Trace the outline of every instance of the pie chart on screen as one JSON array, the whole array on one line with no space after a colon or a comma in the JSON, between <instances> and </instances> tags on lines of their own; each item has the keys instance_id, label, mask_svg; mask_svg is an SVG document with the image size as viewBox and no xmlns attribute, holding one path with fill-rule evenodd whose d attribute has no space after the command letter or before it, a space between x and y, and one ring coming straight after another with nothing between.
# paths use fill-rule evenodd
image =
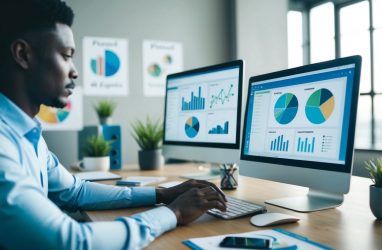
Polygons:
<instances>
[{"instance_id":1,"label":"pie chart on screen","mask_svg":"<svg viewBox=\"0 0 382 250\"><path fill-rule=\"evenodd\" d=\"M185 125L185 131L186 135L190 138L194 138L198 134L200 126L199 121L196 117L192 116L193 117L188 118Z\"/></svg>"},{"instance_id":2,"label":"pie chart on screen","mask_svg":"<svg viewBox=\"0 0 382 250\"><path fill-rule=\"evenodd\" d=\"M298 101L296 96L290 93L286 93L279 97L275 104L274 111L274 116L277 122L284 125L290 123L295 117L297 113L298 109Z\"/></svg>"},{"instance_id":3,"label":"pie chart on screen","mask_svg":"<svg viewBox=\"0 0 382 250\"><path fill-rule=\"evenodd\" d=\"M63 109L59 109L45 106L46 105L41 105L40 110L40 111L37 116L42 121L46 123L52 124L56 124L64 122L68 117L72 109L72 107L71 102L67 102L69 103Z\"/></svg>"},{"instance_id":4,"label":"pie chart on screen","mask_svg":"<svg viewBox=\"0 0 382 250\"><path fill-rule=\"evenodd\" d=\"M334 109L335 105L335 100L334 96L331 91L325 88L324 88L317 90L313 93L312 93L307 102L305 109L305 113L309 121L314 124L321 124L328 120L332 113Z\"/></svg>"}]
</instances>

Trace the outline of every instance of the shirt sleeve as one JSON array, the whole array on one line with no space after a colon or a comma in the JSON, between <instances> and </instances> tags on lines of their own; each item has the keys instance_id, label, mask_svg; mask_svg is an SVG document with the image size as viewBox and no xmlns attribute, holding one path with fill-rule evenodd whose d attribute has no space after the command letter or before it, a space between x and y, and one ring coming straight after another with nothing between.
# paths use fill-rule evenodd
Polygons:
<instances>
[{"instance_id":1,"label":"shirt sleeve","mask_svg":"<svg viewBox=\"0 0 382 250\"><path fill-rule=\"evenodd\" d=\"M37 246L42 249L139 249L150 243L154 238L176 226L176 218L172 211L165 207L156 208L130 217L119 218L115 221L105 222L78 223L64 213L51 201L47 198L42 190L20 165L17 160L18 153L17 148L0 135L0 233L0 248L11 249L29 249ZM72 184L78 180L72 178ZM80 194L80 190L74 194ZM77 199L81 201L82 197Z\"/></svg>"},{"instance_id":2,"label":"shirt sleeve","mask_svg":"<svg viewBox=\"0 0 382 250\"><path fill-rule=\"evenodd\" d=\"M142 206L151 205L155 204L156 200L156 192L154 187L138 187L134 188L124 187L119 187L111 185L105 185L81 180L71 174L61 165L56 157L53 153L49 152L48 161L48 184L49 198L60 207L69 211L75 211L79 209L90 210L107 209L111 209Z\"/></svg>"}]
</instances>

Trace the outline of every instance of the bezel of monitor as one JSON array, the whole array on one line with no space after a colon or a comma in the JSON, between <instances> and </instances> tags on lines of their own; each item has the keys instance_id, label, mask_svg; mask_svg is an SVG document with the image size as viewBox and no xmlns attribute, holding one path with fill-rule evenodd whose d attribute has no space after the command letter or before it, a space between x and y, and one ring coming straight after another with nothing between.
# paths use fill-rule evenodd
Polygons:
<instances>
[{"instance_id":1,"label":"bezel of monitor","mask_svg":"<svg viewBox=\"0 0 382 250\"><path fill-rule=\"evenodd\" d=\"M195 142L177 141L165 140L165 131L163 134L163 145L174 145L198 147L220 148L235 149L240 149L240 138L242 98L243 72L244 63L242 59L229 62L190 70L168 75L166 81L165 109L164 112L164 131L166 130L167 104L167 89L169 80L176 78L179 78L192 75L204 74L213 72L218 71L223 69L227 69L239 67L238 97L237 99L238 103L237 114L236 139L236 143L227 143Z\"/></svg>"},{"instance_id":2,"label":"bezel of monitor","mask_svg":"<svg viewBox=\"0 0 382 250\"><path fill-rule=\"evenodd\" d=\"M357 107L359 92L359 87L361 63L361 57L357 55L358 56L353 56L341 58L329 61L312 64L280 71L251 77L249 81L246 105L244 120L242 144L240 155L240 159L250 161L269 163L288 166L330 171L350 173L352 169L352 160L354 149L354 142ZM329 163L313 161L270 157L264 156L245 155L244 152L245 134L246 136L249 103L251 91L251 86L253 82L268 80L310 72L341 66L351 64L355 64L351 98L351 103L349 121L348 136L345 160L345 164Z\"/></svg>"}]
</instances>

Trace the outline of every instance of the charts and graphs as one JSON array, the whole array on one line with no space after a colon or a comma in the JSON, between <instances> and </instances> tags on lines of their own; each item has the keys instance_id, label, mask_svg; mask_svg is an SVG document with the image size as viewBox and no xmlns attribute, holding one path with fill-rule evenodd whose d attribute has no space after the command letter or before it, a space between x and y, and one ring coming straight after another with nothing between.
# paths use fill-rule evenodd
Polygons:
<instances>
[{"instance_id":1,"label":"charts and graphs","mask_svg":"<svg viewBox=\"0 0 382 250\"><path fill-rule=\"evenodd\" d=\"M274 116L278 123L283 124L287 124L291 122L295 117L297 113L298 109L298 101L296 96L290 93L286 93L279 97L275 104L274 111Z\"/></svg>"},{"instance_id":2,"label":"charts and graphs","mask_svg":"<svg viewBox=\"0 0 382 250\"><path fill-rule=\"evenodd\" d=\"M103 55L91 60L91 68L94 74L102 76L110 77L117 73L120 67L120 60L116 53L113 52L109 50L105 50Z\"/></svg>"},{"instance_id":3,"label":"charts and graphs","mask_svg":"<svg viewBox=\"0 0 382 250\"><path fill-rule=\"evenodd\" d=\"M311 123L316 124L321 124L328 120L332 113L334 109L335 104L335 100L333 95L332 92L325 88L324 88L317 90L313 93L312 93L307 102L305 109L305 111L307 118Z\"/></svg>"},{"instance_id":4,"label":"charts and graphs","mask_svg":"<svg viewBox=\"0 0 382 250\"><path fill-rule=\"evenodd\" d=\"M210 99L210 108L213 108L216 104L220 104L224 105L225 103L230 101L230 97L231 99L234 95L233 85L231 83L230 86L228 90L221 88L217 94L213 94Z\"/></svg>"},{"instance_id":5,"label":"charts and graphs","mask_svg":"<svg viewBox=\"0 0 382 250\"><path fill-rule=\"evenodd\" d=\"M215 127L211 129L210 129L208 133L211 134L228 134L229 130L229 123L230 122L226 121L223 126L219 125L218 125Z\"/></svg>"},{"instance_id":6,"label":"charts and graphs","mask_svg":"<svg viewBox=\"0 0 382 250\"><path fill-rule=\"evenodd\" d=\"M199 121L196 117L192 116L187 119L185 126L185 131L186 135L190 138L192 138L196 137L199 131L200 125Z\"/></svg>"},{"instance_id":7,"label":"charts and graphs","mask_svg":"<svg viewBox=\"0 0 382 250\"><path fill-rule=\"evenodd\" d=\"M155 77L159 77L161 75L162 71L161 67L156 63L153 63L148 66L147 70L150 76Z\"/></svg>"},{"instance_id":8,"label":"charts and graphs","mask_svg":"<svg viewBox=\"0 0 382 250\"><path fill-rule=\"evenodd\" d=\"M314 152L315 144L315 137L310 138L304 137L306 138L300 137L298 137L297 148L297 152L313 153Z\"/></svg>"},{"instance_id":9,"label":"charts and graphs","mask_svg":"<svg viewBox=\"0 0 382 250\"><path fill-rule=\"evenodd\" d=\"M190 97L189 96L190 101L186 101L185 97L182 97L182 105L181 109L182 111L199 110L204 110L205 108L205 99L206 98L202 97L202 90L200 86L198 88L198 95L197 97L193 91L192 90Z\"/></svg>"},{"instance_id":10,"label":"charts and graphs","mask_svg":"<svg viewBox=\"0 0 382 250\"><path fill-rule=\"evenodd\" d=\"M40 112L38 113L38 117L44 122L51 124L56 124L61 123L67 119L71 111L72 107L70 102L68 102L68 104L63 109L59 109L45 106L46 105L41 105Z\"/></svg>"},{"instance_id":11,"label":"charts and graphs","mask_svg":"<svg viewBox=\"0 0 382 250\"><path fill-rule=\"evenodd\" d=\"M287 152L289 147L289 140L284 140L284 135L279 135L279 136L271 141L270 147L270 151L276 151Z\"/></svg>"}]
</instances>

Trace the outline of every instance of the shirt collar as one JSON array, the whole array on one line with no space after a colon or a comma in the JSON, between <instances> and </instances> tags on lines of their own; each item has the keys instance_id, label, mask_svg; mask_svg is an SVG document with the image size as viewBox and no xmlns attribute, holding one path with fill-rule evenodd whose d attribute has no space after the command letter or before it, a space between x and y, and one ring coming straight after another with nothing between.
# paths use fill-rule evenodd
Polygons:
<instances>
[{"instance_id":1,"label":"shirt collar","mask_svg":"<svg viewBox=\"0 0 382 250\"><path fill-rule=\"evenodd\" d=\"M9 99L0 92L0 119L2 120L18 133L22 137L29 133L31 130L37 131L41 134L41 126L39 122L38 122L36 118L31 118L23 111Z\"/></svg>"}]
</instances>

